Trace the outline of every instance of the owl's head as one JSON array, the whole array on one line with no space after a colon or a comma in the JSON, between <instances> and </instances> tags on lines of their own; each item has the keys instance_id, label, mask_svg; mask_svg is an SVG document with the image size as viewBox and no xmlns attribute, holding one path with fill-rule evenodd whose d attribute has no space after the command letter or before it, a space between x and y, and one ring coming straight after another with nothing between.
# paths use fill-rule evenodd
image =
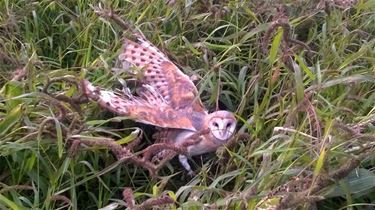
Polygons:
<instances>
[{"instance_id":1,"label":"owl's head","mask_svg":"<svg viewBox=\"0 0 375 210\"><path fill-rule=\"evenodd\" d=\"M226 141L230 139L233 135L235 131L236 125L236 120L234 116L231 112L225 111L217 111L210 114L209 113L208 124L208 128L210 129L211 133L217 140L222 141Z\"/></svg>"}]
</instances>

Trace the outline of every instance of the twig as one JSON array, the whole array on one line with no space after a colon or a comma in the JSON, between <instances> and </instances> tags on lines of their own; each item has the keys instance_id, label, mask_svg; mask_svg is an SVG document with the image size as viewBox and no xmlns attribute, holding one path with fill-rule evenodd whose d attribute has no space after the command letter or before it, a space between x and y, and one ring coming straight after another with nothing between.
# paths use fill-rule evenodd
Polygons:
<instances>
[{"instance_id":1,"label":"twig","mask_svg":"<svg viewBox=\"0 0 375 210\"><path fill-rule=\"evenodd\" d=\"M111 9L106 9L101 6L103 5L98 5L100 6L94 7L94 12L99 16L107 20L112 20L124 30L126 31L130 31L133 35L143 38L145 38L140 32L136 31L134 26L128 22L125 21L119 16Z\"/></svg>"},{"instance_id":2,"label":"twig","mask_svg":"<svg viewBox=\"0 0 375 210\"><path fill-rule=\"evenodd\" d=\"M131 189L132 188L125 188L123 191L122 196L123 194L123 199L127 204L130 209L133 209L135 205L135 202L133 192Z\"/></svg>"},{"instance_id":3,"label":"twig","mask_svg":"<svg viewBox=\"0 0 375 210\"><path fill-rule=\"evenodd\" d=\"M31 190L35 189L31 186L27 185L13 185L15 186L11 186L3 187L0 191L0 193L3 193L8 191L17 190Z\"/></svg>"},{"instance_id":4,"label":"twig","mask_svg":"<svg viewBox=\"0 0 375 210\"><path fill-rule=\"evenodd\" d=\"M62 201L62 203L71 204L71 200L67 197L63 195L54 195L50 197L50 200L55 201Z\"/></svg>"},{"instance_id":5,"label":"twig","mask_svg":"<svg viewBox=\"0 0 375 210\"><path fill-rule=\"evenodd\" d=\"M150 209L150 207L157 206L159 206L169 204L173 204L174 202L174 200L168 196L163 196L159 198L152 198L148 199L141 204L135 207L134 209L137 210L141 210Z\"/></svg>"},{"instance_id":6,"label":"twig","mask_svg":"<svg viewBox=\"0 0 375 210\"><path fill-rule=\"evenodd\" d=\"M132 209L133 210L142 210L149 209L154 206L160 206L168 204L173 204L174 202L174 200L168 196L164 195L158 198L150 198L138 205L137 206L134 199L133 190L132 192L131 188L125 188L123 192L123 198L124 200L127 204L128 208Z\"/></svg>"},{"instance_id":7,"label":"twig","mask_svg":"<svg viewBox=\"0 0 375 210\"><path fill-rule=\"evenodd\" d=\"M160 152L164 150L170 150L174 151L178 154L186 154L187 152L186 147L180 147L172 144L164 143L157 143L149 146L145 149L143 150L144 156L142 157L146 160L149 160L151 156Z\"/></svg>"},{"instance_id":8,"label":"twig","mask_svg":"<svg viewBox=\"0 0 375 210\"><path fill-rule=\"evenodd\" d=\"M292 38L291 33L291 25L289 24L288 17L286 14L285 9L283 6L281 6L277 8L278 12L278 13L271 24L270 28L267 30L263 38L262 47L264 51L264 53L266 53L268 48L268 44L272 33L279 27L281 27L284 29L283 34L283 38L284 46L282 46L283 52L284 55L289 54L291 44L294 44L299 45L306 49L310 55L312 51L310 47L304 43L298 40Z\"/></svg>"},{"instance_id":9,"label":"twig","mask_svg":"<svg viewBox=\"0 0 375 210\"><path fill-rule=\"evenodd\" d=\"M374 153L373 147L370 147L363 151L362 151L361 155L351 158L338 168L332 171L326 176L320 176L313 185L314 186L309 187L309 184L305 184L305 190L300 190L300 192L294 193L285 193L285 195L281 201L278 205L276 209L282 209L291 208L304 203L308 203L323 199L324 197L317 195L315 195L328 186L333 184L346 177L355 169L359 166L362 160L370 156ZM306 179L301 179L300 183L301 182L306 182Z\"/></svg>"},{"instance_id":10,"label":"twig","mask_svg":"<svg viewBox=\"0 0 375 210\"><path fill-rule=\"evenodd\" d=\"M82 90L81 85L76 79L75 77L71 76L65 76L61 77L58 77L51 79L47 77L47 82L42 91L43 92L56 100L65 102L71 105L71 107L75 110L80 114L82 113L79 105L83 103L87 103L89 101L82 91L77 95L72 97L68 97L64 95L56 95L49 92L48 90L51 85L57 82L65 82L76 86L78 90Z\"/></svg>"}]
</instances>

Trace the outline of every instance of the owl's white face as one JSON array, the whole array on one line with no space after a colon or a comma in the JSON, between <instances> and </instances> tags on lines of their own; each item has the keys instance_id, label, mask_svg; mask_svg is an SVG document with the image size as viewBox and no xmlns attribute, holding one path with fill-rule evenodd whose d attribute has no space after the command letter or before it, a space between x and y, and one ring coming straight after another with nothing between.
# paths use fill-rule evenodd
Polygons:
<instances>
[{"instance_id":1,"label":"owl's white face","mask_svg":"<svg viewBox=\"0 0 375 210\"><path fill-rule=\"evenodd\" d=\"M226 141L230 139L233 135L235 131L236 125L236 121L232 113L225 111L219 111L209 114L213 117L210 118L208 126L213 136L217 139L221 141Z\"/></svg>"}]
</instances>

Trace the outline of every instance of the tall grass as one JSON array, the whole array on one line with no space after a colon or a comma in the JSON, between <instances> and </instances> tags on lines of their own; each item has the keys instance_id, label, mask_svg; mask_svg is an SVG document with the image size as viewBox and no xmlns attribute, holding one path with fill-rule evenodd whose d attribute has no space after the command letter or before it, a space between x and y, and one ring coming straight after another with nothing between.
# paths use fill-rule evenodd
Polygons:
<instances>
[{"instance_id":1,"label":"tall grass","mask_svg":"<svg viewBox=\"0 0 375 210\"><path fill-rule=\"evenodd\" d=\"M311 190L314 182L347 165L354 157L359 157L361 162L346 178L335 181L296 206L303 208L314 206L318 209L363 209L375 202L375 190L374 157L371 146L374 140L375 98L374 86L375 60L375 0L361 1L347 8L338 7L332 3L327 3L325 10L318 8L316 1L222 1L130 1L47 1L5 0L0 2L0 73L1 77L0 128L0 209L97 209L116 203L123 209L122 192L125 186L132 189L137 203L167 194L177 201L166 207L188 209L216 208L241 209L270 208L289 196L289 191ZM69 145L61 131L67 123L58 119L59 109L50 97L42 92L48 78L67 76L88 79L101 87L112 88L119 85L117 76L111 69L120 67L116 60L121 48L121 38L128 33L112 22L99 17L93 11L99 4L112 9L125 20L131 22L150 40L164 51L187 75L199 77L197 84L202 101L211 112L218 108L234 111L239 122L238 131L250 134L244 139L238 139L233 146L223 148L215 153L192 158L196 176L189 178L176 161L171 161L154 179L142 168L117 160L106 147L81 147L74 156L69 154ZM92 102L81 106L82 111L78 112L67 103L62 104L69 112L66 118L78 120L76 126L85 128L79 135L95 137L108 137L125 140L141 130L145 133L143 146L151 143L152 128L124 120L118 120ZM278 27L270 35L269 44L263 47L265 34L270 30L277 15L276 7L285 2L292 31L291 37L305 43L312 51L296 44L291 44L291 56L295 65L292 70L285 59L283 34L286 28ZM77 93L77 88L61 81L48 89L71 97ZM18 68L26 68L26 79L18 81L11 80L13 71ZM291 187L294 180L304 180L309 184ZM365 159L361 154L369 154Z\"/></svg>"}]
</instances>

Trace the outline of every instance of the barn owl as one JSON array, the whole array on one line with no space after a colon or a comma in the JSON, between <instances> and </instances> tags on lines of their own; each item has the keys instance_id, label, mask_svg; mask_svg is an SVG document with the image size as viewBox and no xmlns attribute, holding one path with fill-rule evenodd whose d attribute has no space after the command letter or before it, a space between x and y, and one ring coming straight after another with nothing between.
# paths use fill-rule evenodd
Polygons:
<instances>
[{"instance_id":1,"label":"barn owl","mask_svg":"<svg viewBox=\"0 0 375 210\"><path fill-rule=\"evenodd\" d=\"M188 76L181 72L177 66L169 60L167 56L142 36L136 35L136 42L124 38L123 49L118 58L122 62L123 66L132 66L142 72L142 76L139 80L141 87L136 95L103 90L92 85L89 81L85 80L82 83L84 92L88 98L98 102L101 106L116 114L124 116L128 116L139 122L156 126L160 128L156 141L173 144L176 146L182 145L185 141L189 140L192 135L204 130L210 131L200 135L197 143L187 147L187 152L188 156L194 156L214 151L225 143L233 136L236 126L236 120L233 114L227 111L216 111L212 113L208 113L204 107L199 97L197 89ZM183 167L191 173L192 171L185 155L179 155L179 160Z\"/></svg>"}]
</instances>

